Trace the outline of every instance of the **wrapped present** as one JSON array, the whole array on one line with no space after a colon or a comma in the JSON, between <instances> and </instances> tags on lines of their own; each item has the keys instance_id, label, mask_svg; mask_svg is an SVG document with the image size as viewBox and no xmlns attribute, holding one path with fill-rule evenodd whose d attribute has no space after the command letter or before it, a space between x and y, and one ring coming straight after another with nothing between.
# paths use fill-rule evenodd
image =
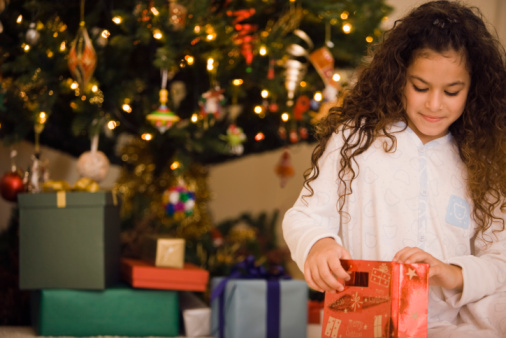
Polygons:
<instances>
[{"instance_id":1,"label":"wrapped present","mask_svg":"<svg viewBox=\"0 0 506 338\"><path fill-rule=\"evenodd\" d=\"M380 261L352 260L342 260L342 265L350 274L351 280L345 283L345 289L341 292L325 294L324 312L322 326L322 337L426 337L427 333L428 301L428 264L417 263L409 264Z\"/></svg>"},{"instance_id":2,"label":"wrapped present","mask_svg":"<svg viewBox=\"0 0 506 338\"><path fill-rule=\"evenodd\" d=\"M157 267L139 259L121 258L121 275L123 279L135 288L144 288L161 289L185 291L205 291L209 278L209 273L208 271L190 263L185 263L182 269L176 268Z\"/></svg>"},{"instance_id":3,"label":"wrapped present","mask_svg":"<svg viewBox=\"0 0 506 338\"><path fill-rule=\"evenodd\" d=\"M142 239L142 247L141 254L142 258L153 265L162 267L183 268L185 255L185 240L181 238L174 238L158 235L145 235Z\"/></svg>"},{"instance_id":4,"label":"wrapped present","mask_svg":"<svg viewBox=\"0 0 506 338\"><path fill-rule=\"evenodd\" d=\"M320 324L321 322L321 314L323 307L323 301L309 300L308 303L308 323L311 324Z\"/></svg>"},{"instance_id":5,"label":"wrapped present","mask_svg":"<svg viewBox=\"0 0 506 338\"><path fill-rule=\"evenodd\" d=\"M84 289L103 289L120 281L120 206L116 195L110 192L60 192L29 194L19 194L20 223L19 228L20 258L19 287L23 289L61 288Z\"/></svg>"},{"instance_id":6,"label":"wrapped present","mask_svg":"<svg viewBox=\"0 0 506 338\"><path fill-rule=\"evenodd\" d=\"M39 336L156 336L171 337L179 335L179 302L177 292L164 290L134 289L127 285L119 284L103 290L44 289L32 292L32 322Z\"/></svg>"},{"instance_id":7,"label":"wrapped present","mask_svg":"<svg viewBox=\"0 0 506 338\"><path fill-rule=\"evenodd\" d=\"M205 302L196 295L194 293L186 291L179 292L180 302L180 307L183 319L184 330L185 336L190 337L203 337L201 336L209 337L210 335L211 309Z\"/></svg>"},{"instance_id":8,"label":"wrapped present","mask_svg":"<svg viewBox=\"0 0 506 338\"><path fill-rule=\"evenodd\" d=\"M212 279L211 310L211 333L213 337L226 338L232 338L237 337L248 338L267 337L265 338L281 337L291 338L306 337L307 331L307 312L308 288L305 281L291 279L281 271L274 275L268 273L260 267L255 267L253 258L249 257L244 261L234 267L230 275L225 278L217 277Z\"/></svg>"}]
</instances>

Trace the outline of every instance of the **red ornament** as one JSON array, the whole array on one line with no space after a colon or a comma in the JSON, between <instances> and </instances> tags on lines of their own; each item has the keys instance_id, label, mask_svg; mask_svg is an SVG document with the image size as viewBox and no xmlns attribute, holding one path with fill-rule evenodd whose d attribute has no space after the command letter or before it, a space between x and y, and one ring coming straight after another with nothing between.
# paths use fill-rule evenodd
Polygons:
<instances>
[{"instance_id":1,"label":"red ornament","mask_svg":"<svg viewBox=\"0 0 506 338\"><path fill-rule=\"evenodd\" d=\"M97 61L97 57L93 45L86 29L82 22L75 39L72 43L72 46L69 52L68 59L68 65L71 73L83 90L89 81L95 69Z\"/></svg>"},{"instance_id":2,"label":"red ornament","mask_svg":"<svg viewBox=\"0 0 506 338\"><path fill-rule=\"evenodd\" d=\"M291 131L290 129L289 135L289 139L291 143L296 143L299 139L297 133L297 131L292 129Z\"/></svg>"},{"instance_id":3,"label":"red ornament","mask_svg":"<svg viewBox=\"0 0 506 338\"><path fill-rule=\"evenodd\" d=\"M16 171L12 171L4 174L0 180L0 192L2 197L6 200L12 202L17 202L17 194L25 191L25 185L21 176Z\"/></svg>"},{"instance_id":4,"label":"red ornament","mask_svg":"<svg viewBox=\"0 0 506 338\"><path fill-rule=\"evenodd\" d=\"M233 21L234 28L237 33L234 37L234 42L241 46L241 53L245 59L247 66L251 65L253 58L253 42L257 39L255 35L258 28L257 25L247 23L243 22L254 15L256 10L252 8L248 9L244 9L235 11L227 11L227 15L235 18Z\"/></svg>"},{"instance_id":5,"label":"red ornament","mask_svg":"<svg viewBox=\"0 0 506 338\"><path fill-rule=\"evenodd\" d=\"M295 107L294 107L293 111L294 119L297 120L302 120L303 118L303 114L307 112L309 110L310 106L310 100L308 96L304 95L301 95L296 101Z\"/></svg>"}]
</instances>

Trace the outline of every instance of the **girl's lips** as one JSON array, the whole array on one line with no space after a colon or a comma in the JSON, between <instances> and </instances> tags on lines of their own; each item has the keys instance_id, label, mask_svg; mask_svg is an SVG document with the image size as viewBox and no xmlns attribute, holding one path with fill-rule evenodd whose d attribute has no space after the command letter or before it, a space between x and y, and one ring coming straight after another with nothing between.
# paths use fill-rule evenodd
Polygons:
<instances>
[{"instance_id":1,"label":"girl's lips","mask_svg":"<svg viewBox=\"0 0 506 338\"><path fill-rule=\"evenodd\" d=\"M421 114L423 115L420 115L427 121L433 123L441 121L444 118L439 117L435 117Z\"/></svg>"}]
</instances>

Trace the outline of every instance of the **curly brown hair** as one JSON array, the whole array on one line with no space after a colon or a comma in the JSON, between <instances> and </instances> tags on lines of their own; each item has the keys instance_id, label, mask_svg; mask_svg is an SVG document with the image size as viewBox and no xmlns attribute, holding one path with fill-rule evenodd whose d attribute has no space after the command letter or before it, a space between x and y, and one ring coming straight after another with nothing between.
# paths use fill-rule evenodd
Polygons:
<instances>
[{"instance_id":1,"label":"curly brown hair","mask_svg":"<svg viewBox=\"0 0 506 338\"><path fill-rule=\"evenodd\" d=\"M493 213L497 207L505 208L503 201L506 191L506 77L505 52L497 37L489 31L478 8L466 6L454 1L432 1L419 6L402 19L396 21L393 28L385 33L383 41L371 49L372 61L360 71L357 82L346 94L341 105L332 108L327 116L320 121L316 127L317 144L311 156L311 167L304 172L304 186L310 190L306 197L312 196L314 192L310 185L319 175L318 161L324 152L329 138L342 127L350 131L341 150L340 168L338 176L345 189L338 202L341 213L347 196L351 194L351 183L358 174L351 166L356 157L366 151L378 135L385 135L390 142L385 143L385 151L392 152L396 146L396 137L387 130L391 124L398 121L408 122L403 103L403 91L406 84L406 71L418 50L430 49L441 53L452 49L465 55L471 83L464 112L449 128L459 149L460 157L467 168L468 177L467 182L468 192L474 204L472 216L482 232L491 227L493 220L502 221L502 231L505 227L504 222Z\"/></svg>"}]
</instances>

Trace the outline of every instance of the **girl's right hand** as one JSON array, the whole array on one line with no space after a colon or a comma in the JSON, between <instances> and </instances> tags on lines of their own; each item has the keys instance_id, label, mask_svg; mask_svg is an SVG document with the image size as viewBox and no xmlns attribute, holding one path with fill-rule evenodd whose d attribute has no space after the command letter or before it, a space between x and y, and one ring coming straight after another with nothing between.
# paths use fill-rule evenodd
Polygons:
<instances>
[{"instance_id":1,"label":"girl's right hand","mask_svg":"<svg viewBox=\"0 0 506 338\"><path fill-rule=\"evenodd\" d=\"M304 273L306 281L311 288L317 291L324 292L329 292L342 291L345 285L339 281L338 277L347 282L350 278L349 274L344 270L339 259L352 259L347 250L336 242L333 238L324 238L317 241L310 250L304 265Z\"/></svg>"}]
</instances>

